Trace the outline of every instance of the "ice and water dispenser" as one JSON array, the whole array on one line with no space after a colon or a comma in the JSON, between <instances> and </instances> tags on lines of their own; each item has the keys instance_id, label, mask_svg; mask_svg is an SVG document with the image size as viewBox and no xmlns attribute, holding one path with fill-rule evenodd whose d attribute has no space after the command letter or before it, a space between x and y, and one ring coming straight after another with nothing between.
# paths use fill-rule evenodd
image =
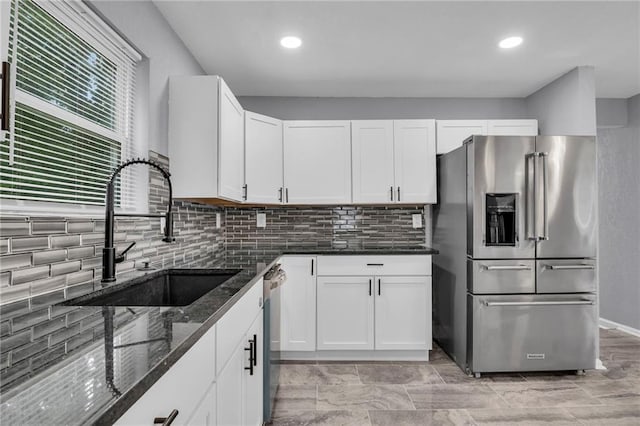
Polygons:
<instances>
[{"instance_id":1,"label":"ice and water dispenser","mask_svg":"<svg viewBox=\"0 0 640 426\"><path fill-rule=\"evenodd\" d=\"M516 246L517 238L517 231L516 222L517 218L516 203L517 198L515 193L500 194L486 193L485 213L486 233L486 246Z\"/></svg>"}]
</instances>

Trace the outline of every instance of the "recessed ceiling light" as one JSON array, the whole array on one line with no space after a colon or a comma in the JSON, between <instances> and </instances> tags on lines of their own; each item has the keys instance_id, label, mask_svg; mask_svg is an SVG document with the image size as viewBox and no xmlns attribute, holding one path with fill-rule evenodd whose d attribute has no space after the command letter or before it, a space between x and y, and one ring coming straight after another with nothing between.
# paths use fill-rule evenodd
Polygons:
<instances>
[{"instance_id":1,"label":"recessed ceiling light","mask_svg":"<svg viewBox=\"0 0 640 426\"><path fill-rule=\"evenodd\" d=\"M499 42L499 47L505 49L512 48L520 45L523 41L522 37L514 36L516 37L510 37L506 38Z\"/></svg>"},{"instance_id":2,"label":"recessed ceiling light","mask_svg":"<svg viewBox=\"0 0 640 426\"><path fill-rule=\"evenodd\" d=\"M297 48L301 46L302 42L300 38L293 36L286 36L281 39L280 42L281 45L286 48L291 49Z\"/></svg>"}]
</instances>

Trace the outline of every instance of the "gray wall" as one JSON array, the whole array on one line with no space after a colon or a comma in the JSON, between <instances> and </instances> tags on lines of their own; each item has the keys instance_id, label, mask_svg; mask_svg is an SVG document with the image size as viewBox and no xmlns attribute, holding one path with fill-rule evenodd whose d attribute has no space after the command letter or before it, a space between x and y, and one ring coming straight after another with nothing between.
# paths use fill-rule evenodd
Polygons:
<instances>
[{"instance_id":1,"label":"gray wall","mask_svg":"<svg viewBox=\"0 0 640 426\"><path fill-rule=\"evenodd\" d=\"M595 75L593 66L581 66L574 69L553 81L529 96L525 100L528 115L532 118L538 118L540 135L596 135Z\"/></svg>"},{"instance_id":2,"label":"gray wall","mask_svg":"<svg viewBox=\"0 0 640 426\"><path fill-rule=\"evenodd\" d=\"M619 105L614 106L622 116L629 118L626 126L618 128L598 128L599 190L599 249L600 317L640 330L640 94L622 103L628 108L623 114L619 112ZM606 111L607 106L611 106L611 101L599 104L598 114L602 113L603 117L611 116L612 111ZM608 123L622 122L622 118L615 119L608 118Z\"/></svg>"},{"instance_id":3,"label":"gray wall","mask_svg":"<svg viewBox=\"0 0 640 426\"><path fill-rule=\"evenodd\" d=\"M203 70L151 1L106 1L93 1L89 4L104 18L108 21L145 56L148 64L141 68L138 77L142 89L146 91L147 99L139 99L142 103L146 103L148 110L147 116L149 149L166 156L168 152L168 77L172 75L199 75L204 74ZM149 75L144 75L147 68Z\"/></svg>"},{"instance_id":4,"label":"gray wall","mask_svg":"<svg viewBox=\"0 0 640 426\"><path fill-rule=\"evenodd\" d=\"M535 118L527 116L527 112L524 99L515 98L330 98L286 97L259 97L245 96L238 99L244 108L250 111L288 120L305 119L417 119L424 118L447 119L512 119Z\"/></svg>"},{"instance_id":5,"label":"gray wall","mask_svg":"<svg viewBox=\"0 0 640 426\"><path fill-rule=\"evenodd\" d=\"M628 99L620 98L600 98L596 100L596 117L598 130L605 128L618 128L627 126L628 122Z\"/></svg>"}]
</instances>

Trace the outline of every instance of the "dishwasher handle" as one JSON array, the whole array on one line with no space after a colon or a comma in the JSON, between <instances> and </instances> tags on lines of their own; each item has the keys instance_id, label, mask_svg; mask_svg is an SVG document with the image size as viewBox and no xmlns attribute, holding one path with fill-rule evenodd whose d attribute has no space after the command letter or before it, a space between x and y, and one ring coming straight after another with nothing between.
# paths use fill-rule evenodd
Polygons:
<instances>
[{"instance_id":1,"label":"dishwasher handle","mask_svg":"<svg viewBox=\"0 0 640 426\"><path fill-rule=\"evenodd\" d=\"M555 301L523 301L501 302L491 302L486 300L482 302L485 306L491 307L489 306L547 306L570 305L594 305L596 301L590 300L577 300Z\"/></svg>"}]
</instances>

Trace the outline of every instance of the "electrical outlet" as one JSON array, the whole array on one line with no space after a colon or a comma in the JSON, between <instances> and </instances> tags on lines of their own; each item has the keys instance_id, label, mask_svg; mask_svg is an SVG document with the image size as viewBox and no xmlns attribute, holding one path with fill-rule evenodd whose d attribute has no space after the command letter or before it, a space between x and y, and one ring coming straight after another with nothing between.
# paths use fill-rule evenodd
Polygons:
<instances>
[{"instance_id":1,"label":"electrical outlet","mask_svg":"<svg viewBox=\"0 0 640 426\"><path fill-rule=\"evenodd\" d=\"M412 220L413 228L422 228L423 224L422 219L422 215L420 214L413 214L412 216Z\"/></svg>"},{"instance_id":2,"label":"electrical outlet","mask_svg":"<svg viewBox=\"0 0 640 426\"><path fill-rule=\"evenodd\" d=\"M221 227L221 213L216 213L216 229L220 229Z\"/></svg>"},{"instance_id":3,"label":"electrical outlet","mask_svg":"<svg viewBox=\"0 0 640 426\"><path fill-rule=\"evenodd\" d=\"M266 214L264 213L257 213L256 219L258 228L266 228Z\"/></svg>"}]
</instances>

